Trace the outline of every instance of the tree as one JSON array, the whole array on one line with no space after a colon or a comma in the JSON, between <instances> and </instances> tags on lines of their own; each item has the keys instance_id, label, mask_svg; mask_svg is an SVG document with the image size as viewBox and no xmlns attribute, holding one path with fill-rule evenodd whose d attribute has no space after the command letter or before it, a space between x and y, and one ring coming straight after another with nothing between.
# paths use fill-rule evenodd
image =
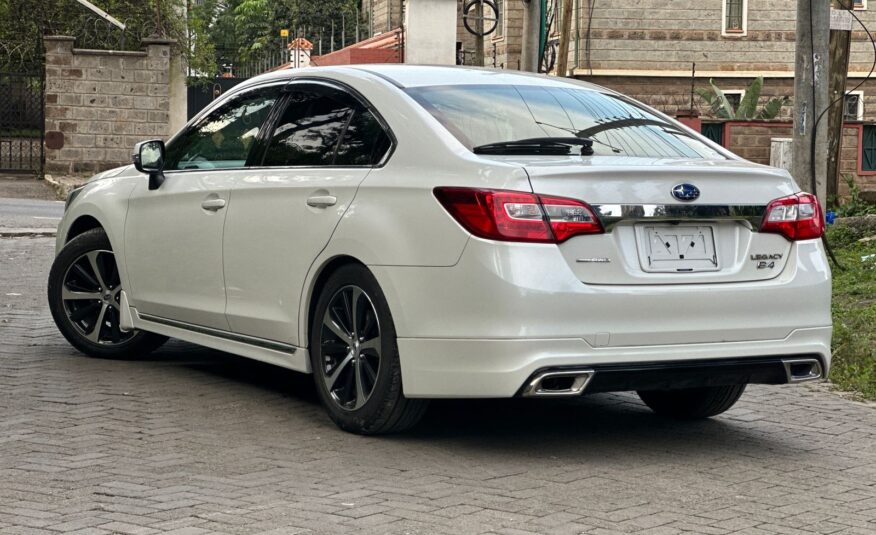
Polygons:
<instances>
[{"instance_id":1,"label":"tree","mask_svg":"<svg viewBox=\"0 0 876 535\"><path fill-rule=\"evenodd\" d=\"M731 104L722 90L710 79L710 89L697 88L696 92L709 106L713 115L720 118L735 120L769 120L778 116L783 106L790 104L790 100L787 96L770 98L761 109L757 110L758 101L764 84L763 77L757 77L747 88L744 95L737 109Z\"/></svg>"},{"instance_id":2,"label":"tree","mask_svg":"<svg viewBox=\"0 0 876 535\"><path fill-rule=\"evenodd\" d=\"M75 0L43 0L39 3L32 0L0 0L0 42L17 44L28 48L30 56L37 66L41 66L42 35L66 35L76 37L76 46L80 48L126 49L131 50L140 49L140 39L149 36L162 36L177 40L179 50L189 50L185 28L185 0L101 0L94 3L126 25L125 31L112 25Z\"/></svg>"}]
</instances>

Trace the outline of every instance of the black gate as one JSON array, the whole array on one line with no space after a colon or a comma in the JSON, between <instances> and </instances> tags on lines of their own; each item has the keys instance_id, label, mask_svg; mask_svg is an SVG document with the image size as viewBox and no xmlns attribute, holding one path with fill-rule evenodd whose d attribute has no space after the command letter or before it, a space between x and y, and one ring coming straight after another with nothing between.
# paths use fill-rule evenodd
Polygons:
<instances>
[{"instance_id":1,"label":"black gate","mask_svg":"<svg viewBox=\"0 0 876 535\"><path fill-rule=\"evenodd\" d=\"M187 110L188 120L193 117L214 100L228 90L247 79L248 78L238 78L219 77L212 79L206 79L190 78L187 90Z\"/></svg>"},{"instance_id":2,"label":"black gate","mask_svg":"<svg viewBox=\"0 0 876 535\"><path fill-rule=\"evenodd\" d=\"M42 174L44 157L43 152L44 130L44 76L37 74L0 72L0 172L21 172Z\"/></svg>"}]
</instances>

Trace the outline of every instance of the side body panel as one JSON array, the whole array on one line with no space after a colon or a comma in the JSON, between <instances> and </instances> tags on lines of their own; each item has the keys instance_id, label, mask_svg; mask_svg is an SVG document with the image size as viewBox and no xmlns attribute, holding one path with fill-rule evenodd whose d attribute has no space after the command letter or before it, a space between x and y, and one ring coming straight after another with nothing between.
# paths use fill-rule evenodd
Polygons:
<instances>
[{"instance_id":1,"label":"side body panel","mask_svg":"<svg viewBox=\"0 0 876 535\"><path fill-rule=\"evenodd\" d=\"M225 287L223 271L222 237L224 224L230 201L229 193L235 176L242 171L223 170L203 171L166 172L165 182L156 190L149 190L145 179L134 188L130 198L130 207L125 230L126 251L125 258L128 267L131 304L138 312L224 330L229 329L225 314ZM202 207L203 201L225 200L225 208L209 210Z\"/></svg>"},{"instance_id":2,"label":"side body panel","mask_svg":"<svg viewBox=\"0 0 876 535\"><path fill-rule=\"evenodd\" d=\"M326 245L340 219L352 202L358 185L370 170L362 168L302 168L298 169L250 169L235 184L231 194L232 201L225 225L224 249L227 296L227 318L233 332L299 345L297 325L301 292L308 271L314 259ZM330 206L309 206L308 201L318 197L335 197L336 203Z\"/></svg>"}]
</instances>

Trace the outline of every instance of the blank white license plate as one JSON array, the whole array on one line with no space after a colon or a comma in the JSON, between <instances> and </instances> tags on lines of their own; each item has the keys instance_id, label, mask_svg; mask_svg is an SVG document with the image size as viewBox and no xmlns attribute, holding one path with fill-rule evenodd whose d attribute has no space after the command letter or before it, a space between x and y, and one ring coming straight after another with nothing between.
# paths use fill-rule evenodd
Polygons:
<instances>
[{"instance_id":1,"label":"blank white license plate","mask_svg":"<svg viewBox=\"0 0 876 535\"><path fill-rule=\"evenodd\" d=\"M640 237L644 243L640 243L640 255L644 255L642 262L644 270L650 272L686 272L715 271L719 269L715 248L713 228L709 226L681 225L648 225L643 228Z\"/></svg>"}]
</instances>

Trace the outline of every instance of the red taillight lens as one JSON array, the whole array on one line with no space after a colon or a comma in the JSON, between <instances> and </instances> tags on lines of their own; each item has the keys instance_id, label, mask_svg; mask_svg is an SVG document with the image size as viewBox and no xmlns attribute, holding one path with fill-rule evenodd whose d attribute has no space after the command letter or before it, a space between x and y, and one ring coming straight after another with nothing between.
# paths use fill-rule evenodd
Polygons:
<instances>
[{"instance_id":1,"label":"red taillight lens","mask_svg":"<svg viewBox=\"0 0 876 535\"><path fill-rule=\"evenodd\" d=\"M774 200L769 203L759 232L768 232L781 234L791 241L819 238L824 234L824 220L821 207L816 197L808 193L800 193Z\"/></svg>"},{"instance_id":2,"label":"red taillight lens","mask_svg":"<svg viewBox=\"0 0 876 535\"><path fill-rule=\"evenodd\" d=\"M592 210L586 203L572 199L539 195L524 192L465 188L441 187L434 190L436 198L461 225L474 235L483 238L496 240L547 243L560 243L575 235L601 233L602 227Z\"/></svg>"}]
</instances>

